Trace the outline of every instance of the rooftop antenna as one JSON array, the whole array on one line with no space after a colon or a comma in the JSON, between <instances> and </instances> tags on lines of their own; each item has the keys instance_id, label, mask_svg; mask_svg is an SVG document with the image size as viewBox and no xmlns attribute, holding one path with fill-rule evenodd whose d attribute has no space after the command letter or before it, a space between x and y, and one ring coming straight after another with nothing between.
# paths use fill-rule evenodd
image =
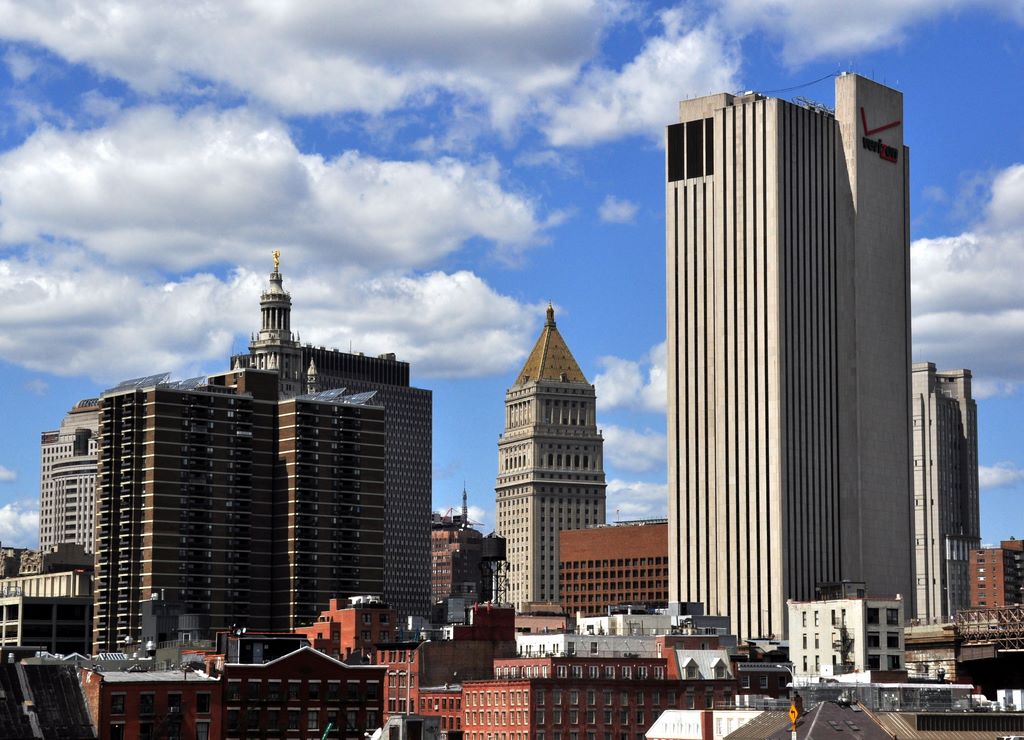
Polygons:
<instances>
[{"instance_id":1,"label":"rooftop antenna","mask_svg":"<svg viewBox=\"0 0 1024 740\"><path fill-rule=\"evenodd\" d=\"M465 479L464 481L462 496L462 526L464 529L468 527L468 496L466 488Z\"/></svg>"}]
</instances>

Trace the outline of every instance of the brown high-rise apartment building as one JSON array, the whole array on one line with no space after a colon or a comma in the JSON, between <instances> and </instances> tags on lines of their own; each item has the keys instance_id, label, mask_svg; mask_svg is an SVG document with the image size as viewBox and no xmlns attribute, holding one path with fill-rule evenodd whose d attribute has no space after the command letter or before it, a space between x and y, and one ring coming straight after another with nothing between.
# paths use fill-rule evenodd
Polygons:
<instances>
[{"instance_id":1,"label":"brown high-rise apartment building","mask_svg":"<svg viewBox=\"0 0 1024 740\"><path fill-rule=\"evenodd\" d=\"M497 507L496 533L507 540L509 600L519 611L535 603L556 604L559 599L559 534L562 530L582 528L605 523L605 480L603 468L603 438L596 424L596 396L594 386L588 383L556 326L553 307L548 307L544 328L513 386L507 390L505 401L505 429L498 442L499 468L496 487Z\"/></svg>"},{"instance_id":2,"label":"brown high-rise apartment building","mask_svg":"<svg viewBox=\"0 0 1024 740\"><path fill-rule=\"evenodd\" d=\"M971 608L1000 607L1024 603L1024 540L1010 539L1001 542L999 547L986 547L973 550L970 554L970 588Z\"/></svg>"},{"instance_id":3,"label":"brown high-rise apartment building","mask_svg":"<svg viewBox=\"0 0 1024 740\"><path fill-rule=\"evenodd\" d=\"M350 397L336 390L278 400L277 373L246 369L186 381L169 382L166 375L128 381L104 393L100 400L100 439L97 496L96 570L93 651L109 650L141 640L141 605L152 598L176 603L203 628L216 631L237 624L256 630L287 630L316 619L332 598L383 591L384 413L369 393Z\"/></svg>"},{"instance_id":4,"label":"brown high-rise apartment building","mask_svg":"<svg viewBox=\"0 0 1024 740\"><path fill-rule=\"evenodd\" d=\"M80 544L87 553L92 553L95 530L95 497L98 433L98 399L92 398L78 402L65 417L58 430L43 432L41 436L41 464L40 487L39 544L41 551L49 551L52 547L65 543Z\"/></svg>"},{"instance_id":5,"label":"brown high-rise apartment building","mask_svg":"<svg viewBox=\"0 0 1024 740\"><path fill-rule=\"evenodd\" d=\"M384 599L402 615L428 615L431 594L430 539L432 488L432 393L428 390L410 387L410 366L389 353L377 357L302 344L291 328L291 296L283 288L283 278L275 255L275 265L267 288L260 297L261 329L252 337L248 353L232 357L232 367L266 369L278 372L280 398L286 399L297 395L330 389L345 389L349 394L375 391L374 403L383 406L386 418L385 467L385 574Z\"/></svg>"},{"instance_id":6,"label":"brown high-rise apartment building","mask_svg":"<svg viewBox=\"0 0 1024 740\"><path fill-rule=\"evenodd\" d=\"M912 603L909 255L909 151L904 145L904 105L899 92L851 73L835 81L835 110L751 94L721 94L680 102L679 123L667 127L667 270L668 480L670 600L704 603L710 614L729 615L734 633L744 638L786 634L787 599L811 600L817 583L864 580L872 593L901 594Z\"/></svg>"},{"instance_id":7,"label":"brown high-rise apartment building","mask_svg":"<svg viewBox=\"0 0 1024 740\"><path fill-rule=\"evenodd\" d=\"M971 370L937 371L933 363L914 363L912 370L913 495L916 608L916 618L925 623L946 622L970 605L971 585L969 553L980 547L980 523L977 442L977 408L971 394Z\"/></svg>"}]
</instances>

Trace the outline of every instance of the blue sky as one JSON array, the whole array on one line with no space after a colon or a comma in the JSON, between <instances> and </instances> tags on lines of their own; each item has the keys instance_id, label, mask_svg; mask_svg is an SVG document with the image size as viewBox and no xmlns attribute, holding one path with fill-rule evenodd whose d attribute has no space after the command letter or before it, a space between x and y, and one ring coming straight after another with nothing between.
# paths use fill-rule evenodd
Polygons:
<instances>
[{"instance_id":1,"label":"blue sky","mask_svg":"<svg viewBox=\"0 0 1024 740\"><path fill-rule=\"evenodd\" d=\"M802 0L749 0L672 4L593 0L301 3L216 7L201 3L16 3L0 0L0 383L5 395L0 437L0 542L28 546L36 542L39 433L57 426L67 408L121 379L169 370L181 377L226 369L227 355L244 347L258 320L258 296L276 247L294 304L293 325L305 341L370 353L393 351L412 364L415 384L434 389L434 503L440 509L458 505L464 481L477 519L493 527L493 490L504 393L542 326L544 306L551 299L563 334L598 393L609 484L609 520L664 514L664 198L662 133L684 97L749 89L832 104L832 73L849 69L899 88L905 93L905 138L911 147L914 357L946 367L972 367L979 403L983 540L1024 536L1024 154L1024 6L1020 1L876 0L840 4Z\"/></svg>"}]
</instances>

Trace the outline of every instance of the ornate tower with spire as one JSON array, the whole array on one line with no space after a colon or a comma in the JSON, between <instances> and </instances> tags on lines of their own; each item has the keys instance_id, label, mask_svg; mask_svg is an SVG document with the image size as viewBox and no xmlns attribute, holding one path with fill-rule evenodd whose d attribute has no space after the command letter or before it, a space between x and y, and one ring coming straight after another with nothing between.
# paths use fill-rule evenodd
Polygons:
<instances>
[{"instance_id":1,"label":"ornate tower with spire","mask_svg":"<svg viewBox=\"0 0 1024 740\"><path fill-rule=\"evenodd\" d=\"M280 252L276 249L273 253L274 269L270 274L270 282L260 299L262 321L260 331L251 338L249 347L253 362L248 366L260 369L277 370L279 374L279 390L281 398L290 398L303 393L304 369L301 347L290 329L291 295L283 289L283 279L279 269Z\"/></svg>"},{"instance_id":2,"label":"ornate tower with spire","mask_svg":"<svg viewBox=\"0 0 1024 740\"><path fill-rule=\"evenodd\" d=\"M497 533L506 539L509 565L509 599L519 611L534 603L554 603L560 601L559 566L559 531L577 529L605 523L605 478L603 468L603 438L596 425L596 393L593 385L589 384L557 328L552 305L548 305L545 326L513 386L507 390L505 402L505 429L498 442L497 511Z\"/></svg>"}]
</instances>

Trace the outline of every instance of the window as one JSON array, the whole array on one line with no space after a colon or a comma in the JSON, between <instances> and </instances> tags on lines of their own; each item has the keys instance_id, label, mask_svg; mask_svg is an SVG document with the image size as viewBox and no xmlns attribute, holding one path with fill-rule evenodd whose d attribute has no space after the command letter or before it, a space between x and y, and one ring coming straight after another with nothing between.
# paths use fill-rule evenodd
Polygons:
<instances>
[{"instance_id":1,"label":"window","mask_svg":"<svg viewBox=\"0 0 1024 740\"><path fill-rule=\"evenodd\" d=\"M198 693L196 696L196 711L200 714L206 714L210 712L210 693Z\"/></svg>"},{"instance_id":2,"label":"window","mask_svg":"<svg viewBox=\"0 0 1024 740\"><path fill-rule=\"evenodd\" d=\"M299 698L299 690L300 682L296 681L289 681L288 688L288 700L295 700Z\"/></svg>"},{"instance_id":3,"label":"window","mask_svg":"<svg viewBox=\"0 0 1024 740\"><path fill-rule=\"evenodd\" d=\"M228 685L227 696L227 701L237 701L240 699L241 691L241 685L239 681L230 681Z\"/></svg>"},{"instance_id":4,"label":"window","mask_svg":"<svg viewBox=\"0 0 1024 740\"><path fill-rule=\"evenodd\" d=\"M299 729L299 710L295 709L289 709L288 712L288 729Z\"/></svg>"},{"instance_id":5,"label":"window","mask_svg":"<svg viewBox=\"0 0 1024 740\"><path fill-rule=\"evenodd\" d=\"M745 675L741 677L741 687L745 689L749 689L751 684L749 675Z\"/></svg>"},{"instance_id":6,"label":"window","mask_svg":"<svg viewBox=\"0 0 1024 740\"><path fill-rule=\"evenodd\" d=\"M308 683L308 699L313 700L319 700L320 696L320 690L321 686L319 681L315 681Z\"/></svg>"},{"instance_id":7,"label":"window","mask_svg":"<svg viewBox=\"0 0 1024 740\"><path fill-rule=\"evenodd\" d=\"M901 661L899 655L888 655L888 670L899 670Z\"/></svg>"},{"instance_id":8,"label":"window","mask_svg":"<svg viewBox=\"0 0 1024 740\"><path fill-rule=\"evenodd\" d=\"M887 625L899 625L899 608L886 608L886 621Z\"/></svg>"},{"instance_id":9,"label":"window","mask_svg":"<svg viewBox=\"0 0 1024 740\"><path fill-rule=\"evenodd\" d=\"M140 695L140 715L145 716L153 715L155 710L155 695L152 693L144 693Z\"/></svg>"},{"instance_id":10,"label":"window","mask_svg":"<svg viewBox=\"0 0 1024 740\"><path fill-rule=\"evenodd\" d=\"M878 632L867 632L867 647L872 648L876 648L880 647L880 637Z\"/></svg>"},{"instance_id":11,"label":"window","mask_svg":"<svg viewBox=\"0 0 1024 740\"><path fill-rule=\"evenodd\" d=\"M879 624L879 609L870 607L866 609L867 613L867 624Z\"/></svg>"},{"instance_id":12,"label":"window","mask_svg":"<svg viewBox=\"0 0 1024 740\"><path fill-rule=\"evenodd\" d=\"M894 649L899 649L900 645L900 637L899 632L887 632L887 648Z\"/></svg>"},{"instance_id":13,"label":"window","mask_svg":"<svg viewBox=\"0 0 1024 740\"><path fill-rule=\"evenodd\" d=\"M260 682L256 681L249 681L247 684L247 699L251 702L260 700Z\"/></svg>"},{"instance_id":14,"label":"window","mask_svg":"<svg viewBox=\"0 0 1024 740\"><path fill-rule=\"evenodd\" d=\"M764 689L768 689L768 675L763 675L759 677L759 684L760 688Z\"/></svg>"},{"instance_id":15,"label":"window","mask_svg":"<svg viewBox=\"0 0 1024 740\"><path fill-rule=\"evenodd\" d=\"M197 722L196 725L196 740L209 740L209 722Z\"/></svg>"},{"instance_id":16,"label":"window","mask_svg":"<svg viewBox=\"0 0 1024 740\"><path fill-rule=\"evenodd\" d=\"M125 694L113 694L111 697L111 714L124 714L125 710Z\"/></svg>"},{"instance_id":17,"label":"window","mask_svg":"<svg viewBox=\"0 0 1024 740\"><path fill-rule=\"evenodd\" d=\"M880 656L876 654L868 656L868 670L880 670Z\"/></svg>"}]
</instances>

